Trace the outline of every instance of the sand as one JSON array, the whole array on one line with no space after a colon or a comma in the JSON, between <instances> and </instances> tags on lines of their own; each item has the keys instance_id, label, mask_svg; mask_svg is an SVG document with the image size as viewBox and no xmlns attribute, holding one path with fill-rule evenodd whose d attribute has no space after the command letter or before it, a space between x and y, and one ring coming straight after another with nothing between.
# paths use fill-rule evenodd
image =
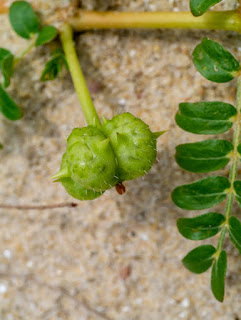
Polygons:
<instances>
[{"instance_id":1,"label":"sand","mask_svg":"<svg viewBox=\"0 0 241 320\"><path fill-rule=\"evenodd\" d=\"M225 302L221 304L213 298L210 288L210 271L198 276L190 273L182 266L181 259L189 250L202 243L217 244L218 237L195 243L185 239L178 233L176 222L178 218L197 215L195 211L188 212L177 208L171 201L170 194L174 187L195 180L206 175L188 173L178 167L174 160L175 146L181 143L203 140L201 136L186 133L176 126L174 118L179 103L184 101L219 100L235 104L236 80L226 84L217 84L209 82L196 72L191 60L191 53L204 35L219 41L240 60L240 36L231 32L157 30L153 31L105 31L78 33L75 37L79 58L99 114L110 118L115 114L128 111L141 118L150 125L152 130L169 130L158 141L158 159L147 176L126 183L127 193L120 197L114 189L106 192L102 197L93 201L79 202L77 208L61 208L53 210L0 210L0 320L97 320L101 319L122 320L177 320L239 320L241 312L241 258L230 242L224 242L228 255L228 267ZM0 140L5 145L1 153L0 170L1 174L0 203L28 205L49 204L73 201L60 184L52 183L49 177L57 171L66 145L66 139L74 127L85 126L85 121L69 75L65 70L61 79L42 84L39 80L45 61L49 58L50 47L42 47L34 50L20 62L16 69L9 93L23 107L25 116L21 121L11 122L0 116ZM149 0L82 0L81 7L85 9L128 11L188 10L188 1ZM2 45L18 54L26 45L26 41L17 37L10 27L6 16L0 16L0 40ZM65 0L51 1L43 0L34 2L42 16L49 18L56 8L66 7L70 2ZM234 1L227 1L225 5L220 5L215 8L233 8ZM217 137L232 139L232 130ZM223 213L225 202L214 209ZM240 210L236 205L233 212L240 218ZM227 176L229 167L217 173Z\"/></svg>"}]
</instances>

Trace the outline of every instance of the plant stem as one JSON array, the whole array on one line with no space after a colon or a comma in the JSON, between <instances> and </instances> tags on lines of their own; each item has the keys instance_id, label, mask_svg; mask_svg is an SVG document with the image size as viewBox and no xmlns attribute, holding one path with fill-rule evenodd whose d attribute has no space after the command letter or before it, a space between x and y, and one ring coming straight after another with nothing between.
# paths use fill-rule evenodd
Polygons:
<instances>
[{"instance_id":1,"label":"plant stem","mask_svg":"<svg viewBox=\"0 0 241 320\"><path fill-rule=\"evenodd\" d=\"M220 236L218 244L216 254L215 252L215 256L217 256L217 258L222 250L222 248L225 237L227 229L226 225L222 230Z\"/></svg>"},{"instance_id":2,"label":"plant stem","mask_svg":"<svg viewBox=\"0 0 241 320\"><path fill-rule=\"evenodd\" d=\"M73 40L73 34L71 26L68 24L64 24L60 32L60 36L63 47L69 67L73 82L81 104L87 123L94 126L101 127L101 124L97 113L92 101L85 79L81 69L75 48Z\"/></svg>"},{"instance_id":3,"label":"plant stem","mask_svg":"<svg viewBox=\"0 0 241 320\"><path fill-rule=\"evenodd\" d=\"M207 12L199 17L195 17L189 12L100 12L79 10L78 14L69 20L70 23L75 31L95 29L110 29L139 28L143 29L150 28L170 28L193 29L202 29L227 30L241 32L241 15L237 10L225 11Z\"/></svg>"},{"instance_id":4,"label":"plant stem","mask_svg":"<svg viewBox=\"0 0 241 320\"><path fill-rule=\"evenodd\" d=\"M232 159L232 163L229 178L231 186L230 191L228 194L227 199L225 211L226 225L222 230L218 245L217 250L220 254L225 237L225 236L227 229L228 221L230 217L233 203L234 195L234 190L233 185L236 179L237 173L238 164L240 160L240 157L237 148L240 142L241 132L241 77L238 78L236 103L237 113L236 120L234 130L233 144L234 148Z\"/></svg>"},{"instance_id":5,"label":"plant stem","mask_svg":"<svg viewBox=\"0 0 241 320\"><path fill-rule=\"evenodd\" d=\"M14 67L19 63L22 58L26 55L34 48L36 40L36 36L34 36L28 45L14 60Z\"/></svg>"},{"instance_id":6,"label":"plant stem","mask_svg":"<svg viewBox=\"0 0 241 320\"><path fill-rule=\"evenodd\" d=\"M238 164L240 160L240 157L237 149L240 142L241 126L241 77L239 77L237 82L237 94L236 103L237 113L235 125L234 130L234 134L233 143L234 149L232 159L232 164L229 178L231 185L231 190L232 192L228 195L226 207L225 214L226 219L229 219L231 212L232 204L234 196L234 194L233 185L236 179L237 174L237 170Z\"/></svg>"}]
</instances>

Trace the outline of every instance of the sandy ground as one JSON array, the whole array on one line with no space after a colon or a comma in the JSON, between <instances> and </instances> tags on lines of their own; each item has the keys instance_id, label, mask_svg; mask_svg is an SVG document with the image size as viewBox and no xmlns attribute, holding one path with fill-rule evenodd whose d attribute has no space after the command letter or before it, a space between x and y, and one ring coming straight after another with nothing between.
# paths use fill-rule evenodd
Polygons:
<instances>
[{"instance_id":1,"label":"sandy ground","mask_svg":"<svg viewBox=\"0 0 241 320\"><path fill-rule=\"evenodd\" d=\"M228 32L178 31L157 30L153 31L110 31L88 32L76 35L78 53L98 112L108 118L117 113L129 111L146 121L153 130L170 130L158 140L158 159L148 175L142 178L126 183L127 193L120 197L115 190L108 191L99 199L89 202L78 202L79 206L73 209L65 208L48 211L32 211L0 210L0 320L101 320L171 320L175 319L194 320L239 320L241 312L241 257L228 241L224 244L228 252L228 270L225 302L221 304L215 301L210 290L210 272L198 276L186 271L181 262L182 257L198 244L182 238L175 227L177 218L197 214L177 209L170 200L172 188L204 176L185 172L176 165L174 160L175 146L180 143L202 140L202 137L183 132L175 125L174 116L181 101L220 100L235 104L236 81L225 84L213 84L202 78L195 70L191 61L191 51L204 35L222 42L237 58L241 58L240 35ZM49 83L40 83L39 78L45 62L49 56L49 47L34 50L18 64L9 92L24 109L25 115L21 121L11 122L0 117L0 138L5 147L1 154L0 169L1 175L0 202L11 204L50 204L72 200L60 184L53 184L49 178L59 167L61 157L66 145L66 138L74 127L83 126L85 122L69 75L64 71L63 78ZM81 8L103 10L188 10L188 1L154 0L95 0L82 0ZM18 54L27 43L11 31L7 17L0 16L0 43ZM51 2L41 0L38 9L45 15L44 5ZM56 6L67 6L69 1L54 1ZM217 237L201 242L217 244ZM232 8L234 1L227 1L225 8ZM232 138L232 131L219 137ZM228 167L219 173L228 175ZM240 218L240 210L235 206L234 210ZM223 204L214 210L223 210Z\"/></svg>"}]
</instances>

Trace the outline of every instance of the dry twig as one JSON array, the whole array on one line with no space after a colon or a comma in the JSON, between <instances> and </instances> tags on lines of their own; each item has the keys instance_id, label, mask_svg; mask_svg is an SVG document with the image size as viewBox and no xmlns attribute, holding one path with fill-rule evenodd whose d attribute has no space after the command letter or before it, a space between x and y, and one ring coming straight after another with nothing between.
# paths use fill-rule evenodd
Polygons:
<instances>
[{"instance_id":1,"label":"dry twig","mask_svg":"<svg viewBox=\"0 0 241 320\"><path fill-rule=\"evenodd\" d=\"M64 203L45 205L16 205L0 204L0 209L8 209L25 210L42 210L55 209L60 208L67 207L71 208L79 206L78 205L78 204L71 202L69 203Z\"/></svg>"}]
</instances>

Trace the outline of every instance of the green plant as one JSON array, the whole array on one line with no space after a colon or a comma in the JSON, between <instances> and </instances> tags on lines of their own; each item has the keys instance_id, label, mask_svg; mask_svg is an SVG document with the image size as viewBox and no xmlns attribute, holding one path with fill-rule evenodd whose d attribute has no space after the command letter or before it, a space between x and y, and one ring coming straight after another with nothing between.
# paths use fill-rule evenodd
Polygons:
<instances>
[{"instance_id":1,"label":"green plant","mask_svg":"<svg viewBox=\"0 0 241 320\"><path fill-rule=\"evenodd\" d=\"M60 36L65 54L59 47L51 53L51 58L46 64L41 77L41 81L47 81L55 79L64 65L70 70L88 126L84 128L74 129L68 140L67 150L63 157L61 168L60 172L53 176L55 180L61 182L69 194L80 200L91 200L98 197L104 192L114 186L121 195L125 189L121 182L131 180L144 175L150 170L156 158L156 139L165 132L152 133L147 125L139 119L128 113L116 116L111 120L103 119L102 125L94 106L78 61L72 37L72 29L69 24L65 24L61 27ZM19 57L15 57L5 49L0 50L1 63L1 69L4 80L4 87L9 87L14 67L21 58L33 48L48 43L56 37L58 32L54 26L45 26L41 29L38 17L29 3L25 1L15 1L11 6L9 12L10 22L15 32L23 38L32 40L30 44ZM0 85L0 105L2 113L10 120L19 120L22 116L21 110Z\"/></svg>"},{"instance_id":2,"label":"green plant","mask_svg":"<svg viewBox=\"0 0 241 320\"><path fill-rule=\"evenodd\" d=\"M147 125L141 120L128 113L114 116L111 120L105 119L101 122L92 101L78 60L73 41L72 27L76 30L84 30L95 28L188 28L232 30L241 33L241 19L239 10L216 12L205 12L212 6L221 0L190 0L190 6L193 16L188 12L170 13L119 13L114 15L110 13L82 12L62 25L59 32L63 50L59 48L52 51L51 58L46 64L41 77L42 82L55 79L64 66L70 71L88 126L74 129L68 139L66 152L63 156L60 171L52 178L62 183L68 193L79 200L93 200L115 185L119 194L124 192L123 181L134 179L147 173L156 159L156 140L163 132L152 133ZM229 178L218 176L210 176L190 184L178 187L172 193L173 202L181 208L188 210L206 209L218 204L227 199L225 213L211 212L192 218L180 218L177 223L180 233L189 240L202 240L220 234L217 248L211 245L202 245L188 253L182 263L193 273L203 273L212 266L211 285L213 293L217 300L223 301L227 261L226 251L222 247L227 234L241 254L241 222L231 214L235 197L241 207L241 181L237 180L237 170L241 155L240 133L241 129L241 70L239 62L217 42L204 38L193 52L193 61L196 68L206 79L220 83L238 78L237 107L220 101L188 103L181 103L175 121L182 129L195 134L217 134L225 132L234 125L233 143L225 140L211 139L199 142L180 145L176 147L176 160L180 167L191 172L204 173L221 169L232 161ZM0 48L0 69L3 79L0 85L0 112L10 120L19 120L22 116L22 111L10 97L5 90L10 84L15 66L31 49L52 41L57 35L58 31L52 26L41 27L37 15L26 1L15 1L10 8L9 17L13 28L18 35L30 41L28 46L17 58L7 49Z\"/></svg>"},{"instance_id":3,"label":"green plant","mask_svg":"<svg viewBox=\"0 0 241 320\"><path fill-rule=\"evenodd\" d=\"M7 119L12 121L19 120L23 115L22 109L16 104L6 91L10 84L12 76L14 75L14 68L19 62L34 46L37 47L45 44L51 41L56 37L58 32L56 28L52 26L47 26L41 27L39 20L36 14L29 3L22 1L16 1L10 6L9 13L9 19L12 27L19 36L30 41L30 43L24 51L20 55L15 57L10 51L4 48L0 48L0 70L3 80L0 84L0 111Z\"/></svg>"},{"instance_id":4,"label":"green plant","mask_svg":"<svg viewBox=\"0 0 241 320\"><path fill-rule=\"evenodd\" d=\"M226 199L226 207L224 215L216 212L211 212L192 218L182 218L178 220L177 225L180 233L189 240L202 240L220 233L217 249L211 245L201 245L190 252L183 258L183 263L186 268L195 273L201 273L207 271L212 265L211 286L213 293L217 300L223 301L226 271L227 267L227 256L223 246L226 233L241 254L241 222L231 214L234 197L241 206L240 196L241 192L241 181L237 180L237 171L241 153L240 135L241 125L240 121L241 103L241 79L238 78L237 104L236 108L229 104L217 101L213 102L181 103L176 118L176 123L184 130L197 134L217 134L227 131L234 125L233 143L223 140L211 139L199 142L179 145L176 149L176 160L180 167L191 172L201 173L214 171L222 168L232 161L229 178L218 176L210 176L189 184L178 187L173 191L172 196L174 203L182 209L191 210L197 210L210 208L220 203ZM193 61L196 68L206 79L217 83L227 82L240 75L240 63L217 42L204 38L200 44L193 50ZM210 5L219 1L191 1L191 10L196 15L202 14Z\"/></svg>"},{"instance_id":5,"label":"green plant","mask_svg":"<svg viewBox=\"0 0 241 320\"><path fill-rule=\"evenodd\" d=\"M125 191L122 183L126 180L131 180L144 175L150 170L156 158L156 139L165 132L152 133L147 125L141 120L128 113L121 114L116 116L111 120L103 119L103 126L100 121L92 101L81 69L79 64L72 37L72 28L66 23L62 28L60 35L70 72L83 109L88 126L84 128L80 128L74 129L68 139L67 145L67 149L63 157L60 171L51 178L62 183L68 193L79 200L91 200L98 197L106 191L114 186L121 195Z\"/></svg>"}]
</instances>

